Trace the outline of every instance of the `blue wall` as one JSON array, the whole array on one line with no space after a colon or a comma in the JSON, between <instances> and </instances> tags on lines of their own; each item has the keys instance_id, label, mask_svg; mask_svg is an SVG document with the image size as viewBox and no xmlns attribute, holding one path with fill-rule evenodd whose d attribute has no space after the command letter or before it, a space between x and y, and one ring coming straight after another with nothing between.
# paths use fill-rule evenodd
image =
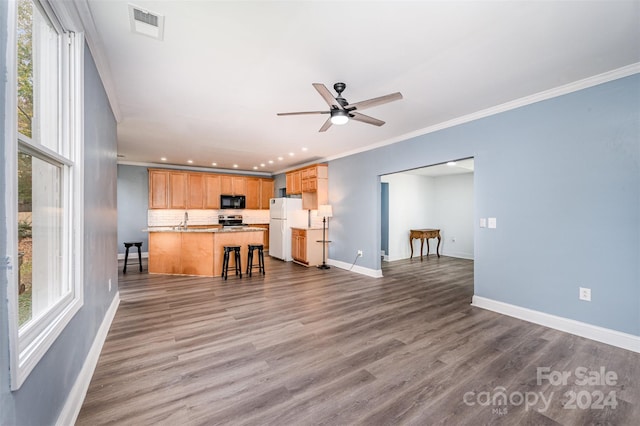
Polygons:
<instances>
[{"instance_id":1,"label":"blue wall","mask_svg":"<svg viewBox=\"0 0 640 426\"><path fill-rule=\"evenodd\" d=\"M147 227L148 195L148 167L124 165L117 165L118 211L118 253L124 253L125 249L123 243L126 241L143 241L142 252L148 252L148 233L141 231Z\"/></svg>"},{"instance_id":2,"label":"blue wall","mask_svg":"<svg viewBox=\"0 0 640 426\"><path fill-rule=\"evenodd\" d=\"M101 323L117 291L116 228L116 123L89 50L85 48L85 83L84 90L85 116L84 129L85 133L84 160L85 164L84 213L84 305L34 369L19 390L14 392L9 391L9 367L7 357L8 348L6 298L0 300L0 346L2 350L0 356L0 425L53 425L57 419L81 369ZM4 176L5 161L0 161L0 176ZM6 10L6 2L0 2L0 15ZM0 291L5 294L7 282L1 282ZM5 238L7 230L3 227L0 231L0 238ZM112 292L108 291L108 279L113 283ZM0 45L4 49L6 39L0 39ZM6 21L0 16L0 22ZM4 131L0 136L4 139Z\"/></svg>"},{"instance_id":3,"label":"blue wall","mask_svg":"<svg viewBox=\"0 0 640 426\"><path fill-rule=\"evenodd\" d=\"M350 263L358 248L364 248L365 256L358 261L360 266L380 270L380 239L380 175L462 158L475 157L475 295L640 336L640 74L611 82L380 148L331 161L329 167L329 195L333 206L331 259ZM480 217L497 217L497 229L478 228ZM592 302L579 301L579 286L592 288Z\"/></svg>"}]
</instances>

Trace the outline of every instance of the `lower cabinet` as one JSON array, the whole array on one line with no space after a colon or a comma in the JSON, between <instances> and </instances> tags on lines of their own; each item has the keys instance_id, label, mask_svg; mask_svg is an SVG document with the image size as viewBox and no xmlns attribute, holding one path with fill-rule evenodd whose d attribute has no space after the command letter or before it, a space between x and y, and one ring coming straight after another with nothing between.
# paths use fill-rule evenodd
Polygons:
<instances>
[{"instance_id":1,"label":"lower cabinet","mask_svg":"<svg viewBox=\"0 0 640 426\"><path fill-rule=\"evenodd\" d=\"M292 228L292 257L294 262L307 266L315 266L323 263L322 236L322 229L318 229ZM328 239L326 235L324 239Z\"/></svg>"},{"instance_id":2,"label":"lower cabinet","mask_svg":"<svg viewBox=\"0 0 640 426\"><path fill-rule=\"evenodd\" d=\"M264 240L263 244L264 246L264 250L268 250L269 248L269 224L252 224L251 227L256 227L265 229L264 234Z\"/></svg>"}]
</instances>

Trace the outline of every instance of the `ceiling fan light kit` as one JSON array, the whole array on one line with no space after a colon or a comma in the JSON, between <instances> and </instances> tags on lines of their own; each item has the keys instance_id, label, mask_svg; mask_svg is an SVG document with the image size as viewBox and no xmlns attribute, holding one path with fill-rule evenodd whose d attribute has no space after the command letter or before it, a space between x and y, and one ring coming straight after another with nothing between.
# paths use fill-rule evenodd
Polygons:
<instances>
[{"instance_id":1,"label":"ceiling fan light kit","mask_svg":"<svg viewBox=\"0 0 640 426\"><path fill-rule=\"evenodd\" d=\"M342 125L346 124L349 120L349 116L347 112L348 111L336 109L331 111L331 123L335 125Z\"/></svg>"},{"instance_id":2,"label":"ceiling fan light kit","mask_svg":"<svg viewBox=\"0 0 640 426\"><path fill-rule=\"evenodd\" d=\"M357 111L402 99L402 94L398 92L383 96L351 104L342 96L342 92L346 89L346 84L339 82L334 84L333 88L337 93L337 97L334 97L324 84L318 83L313 83L314 87L327 103L330 107L330 111L314 111L302 112L278 113L277 116L294 115L325 114L330 114L330 115L318 132L324 132L330 128L332 124L339 125L346 124L351 119L361 122L378 126L382 126L386 122L362 114Z\"/></svg>"}]
</instances>

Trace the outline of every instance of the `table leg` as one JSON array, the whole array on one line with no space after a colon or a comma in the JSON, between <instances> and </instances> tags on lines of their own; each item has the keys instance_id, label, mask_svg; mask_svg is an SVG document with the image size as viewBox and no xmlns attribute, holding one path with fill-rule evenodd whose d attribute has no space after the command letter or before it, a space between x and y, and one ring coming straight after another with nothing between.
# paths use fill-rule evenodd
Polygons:
<instances>
[{"instance_id":1,"label":"table leg","mask_svg":"<svg viewBox=\"0 0 640 426\"><path fill-rule=\"evenodd\" d=\"M429 242L429 238L426 238L427 248L427 256L428 256L430 251Z\"/></svg>"},{"instance_id":2,"label":"table leg","mask_svg":"<svg viewBox=\"0 0 640 426\"><path fill-rule=\"evenodd\" d=\"M410 244L411 254L410 258L414 257L413 256L413 247L412 242L414 238L411 235L409 239L410 240Z\"/></svg>"},{"instance_id":3,"label":"table leg","mask_svg":"<svg viewBox=\"0 0 640 426\"><path fill-rule=\"evenodd\" d=\"M420 257L422 261L423 252L424 238L421 238L420 240L421 242L421 244Z\"/></svg>"},{"instance_id":4,"label":"table leg","mask_svg":"<svg viewBox=\"0 0 640 426\"><path fill-rule=\"evenodd\" d=\"M441 237L439 234L437 238L438 239L437 250L437 256L440 257L439 250L440 245L441 241Z\"/></svg>"}]
</instances>

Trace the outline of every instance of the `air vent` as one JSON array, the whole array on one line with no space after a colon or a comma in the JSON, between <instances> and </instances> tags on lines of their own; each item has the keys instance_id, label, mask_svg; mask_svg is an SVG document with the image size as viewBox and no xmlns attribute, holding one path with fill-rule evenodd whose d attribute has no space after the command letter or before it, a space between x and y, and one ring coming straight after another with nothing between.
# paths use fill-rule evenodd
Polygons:
<instances>
[{"instance_id":1,"label":"air vent","mask_svg":"<svg viewBox=\"0 0 640 426\"><path fill-rule=\"evenodd\" d=\"M129 3L129 12L131 28L131 31L135 33L144 35L161 40L163 39L164 16L149 11Z\"/></svg>"}]
</instances>

